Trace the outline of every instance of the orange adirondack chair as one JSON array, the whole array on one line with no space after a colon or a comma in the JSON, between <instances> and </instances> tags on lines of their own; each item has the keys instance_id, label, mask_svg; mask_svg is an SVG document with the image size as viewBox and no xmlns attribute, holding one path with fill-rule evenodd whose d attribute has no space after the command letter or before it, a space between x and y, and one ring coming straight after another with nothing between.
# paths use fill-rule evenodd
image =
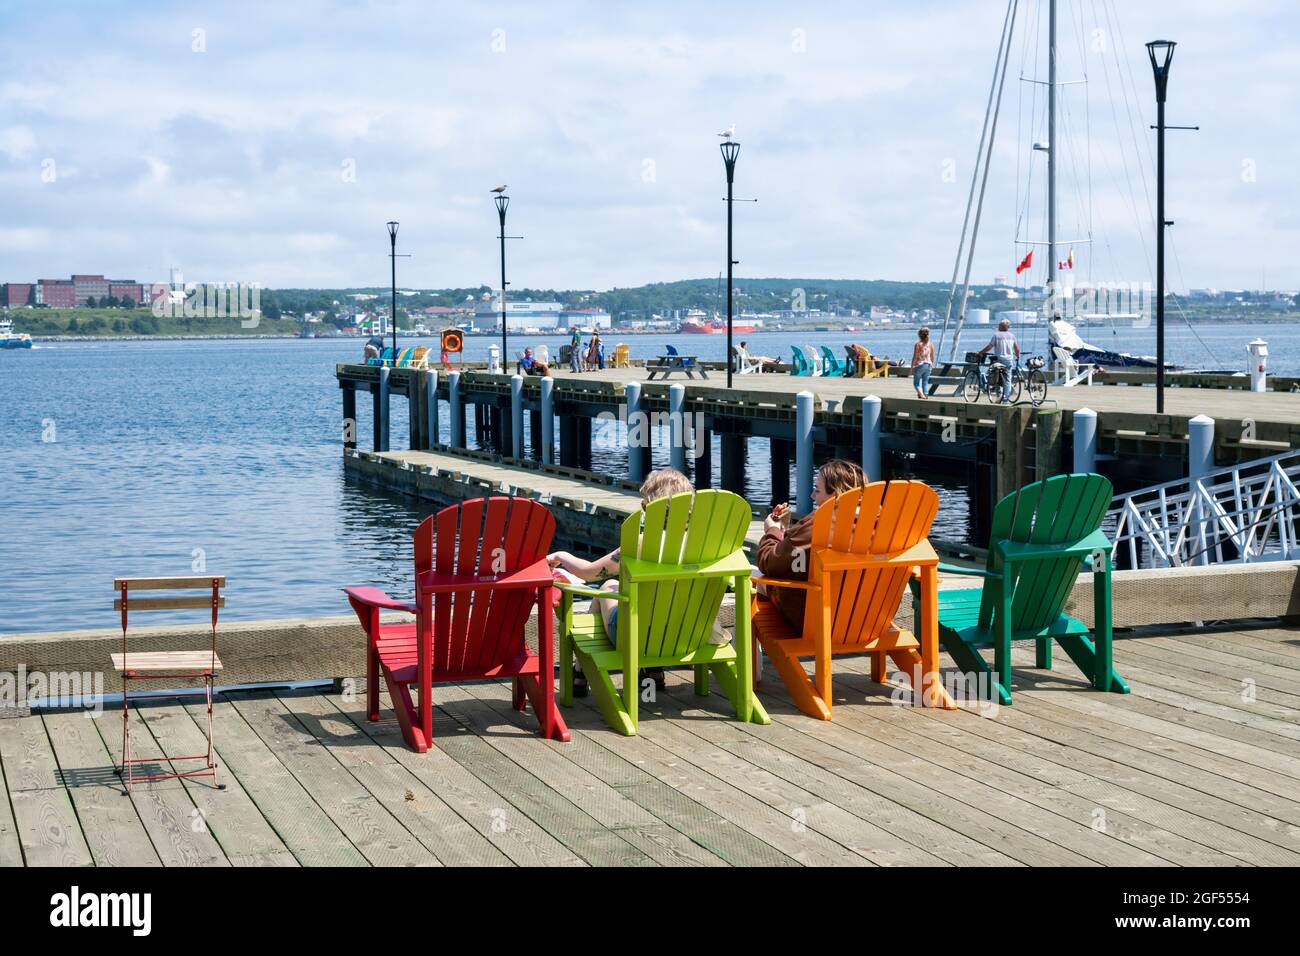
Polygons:
<instances>
[{"instance_id":1,"label":"orange adirondack chair","mask_svg":"<svg viewBox=\"0 0 1300 956\"><path fill-rule=\"evenodd\" d=\"M514 706L520 711L531 701L544 737L568 742L571 736L556 706L553 670L554 582L545 558L554 536L555 521L548 508L524 498L494 497L469 500L441 510L421 523L414 534L416 602L398 602L376 587L344 589L368 637L367 712L370 721L379 720L379 675L386 682L405 741L417 752L426 752L432 741L432 684L512 677ZM525 642L525 626L534 604L538 609L538 648L535 654ZM380 624L380 610L401 610L416 614L416 623ZM416 684L418 699L413 702L409 688Z\"/></svg>"},{"instance_id":2,"label":"orange adirondack chair","mask_svg":"<svg viewBox=\"0 0 1300 956\"><path fill-rule=\"evenodd\" d=\"M807 581L755 577L753 581L768 588L799 588L807 593L802 633L795 631L771 599L757 596L752 605L753 633L769 657L798 707L808 715L829 721L832 712L831 661L834 654L871 653L873 680L885 682L887 656L909 677L925 705L950 709L955 706L942 686L938 669L937 588L938 556L926 538L938 508L937 493L922 481L882 481L842 493L815 510ZM920 637L894 626L893 618L912 576L918 577L921 591ZM799 658L815 657L815 678L810 680Z\"/></svg>"}]
</instances>

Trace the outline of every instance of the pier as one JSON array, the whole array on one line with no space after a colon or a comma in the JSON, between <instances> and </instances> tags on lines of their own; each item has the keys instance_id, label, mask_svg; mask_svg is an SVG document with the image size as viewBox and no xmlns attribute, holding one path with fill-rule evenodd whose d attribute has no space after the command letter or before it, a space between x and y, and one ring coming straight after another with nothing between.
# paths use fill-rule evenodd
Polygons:
<instances>
[{"instance_id":1,"label":"pier","mask_svg":"<svg viewBox=\"0 0 1300 956\"><path fill-rule=\"evenodd\" d=\"M636 484L649 468L650 446L627 447L624 473L614 476L592 474L592 424L601 417L630 423L640 411L648 423L681 432L671 459L701 487L718 487L744 494L749 439L767 441L772 502L750 502L758 510L787 499L801 512L807 511L814 464L833 456L860 461L871 478L892 477L898 456L914 457L920 467L966 475L971 493L971 541L983 542L992 503L1030 481L1067 471L1096 471L1110 477L1117 489L1134 489L1186 476L1191 468L1252 460L1300 446L1300 394L1289 390L1259 393L1171 377L1164 415L1142 409L1155 401L1140 372L1110 376L1116 383L1051 388L1044 406L967 403L947 385L927 400L916 399L908 377L869 379L758 374L737 375L730 390L719 380L649 381L640 366L576 374L556 369L550 378L489 373L479 368L450 372L344 364L335 369L342 396L347 470L378 486L418 493L419 482L401 474L402 461L353 455L360 447L357 393L371 396L371 452L396 451L388 417L395 396L408 402L410 426L402 449L465 457L470 434L478 447L514 461L561 469L568 480L598 488L620 479ZM690 455L689 446L709 450L718 435L720 454ZM448 403L447 428L440 425L442 403Z\"/></svg>"}]
</instances>

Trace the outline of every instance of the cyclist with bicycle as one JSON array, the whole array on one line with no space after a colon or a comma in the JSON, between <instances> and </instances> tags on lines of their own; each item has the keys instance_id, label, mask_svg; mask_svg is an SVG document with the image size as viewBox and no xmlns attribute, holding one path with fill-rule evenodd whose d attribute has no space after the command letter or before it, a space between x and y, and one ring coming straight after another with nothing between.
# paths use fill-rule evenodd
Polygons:
<instances>
[{"instance_id":1,"label":"cyclist with bicycle","mask_svg":"<svg viewBox=\"0 0 1300 956\"><path fill-rule=\"evenodd\" d=\"M1002 402L1007 403L1011 401L1012 381L1011 371L1013 364L1018 366L1021 352L1019 344L1010 330L1011 322L1005 318L999 321L997 330L986 345L976 353L982 356L992 350L994 363L1004 366L1002 377Z\"/></svg>"}]
</instances>

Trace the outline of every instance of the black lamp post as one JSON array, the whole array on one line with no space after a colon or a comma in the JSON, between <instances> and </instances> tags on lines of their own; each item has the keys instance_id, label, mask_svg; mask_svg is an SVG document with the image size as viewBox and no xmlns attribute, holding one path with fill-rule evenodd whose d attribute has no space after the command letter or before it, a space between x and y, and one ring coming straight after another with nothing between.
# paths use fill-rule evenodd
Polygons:
<instances>
[{"instance_id":1,"label":"black lamp post","mask_svg":"<svg viewBox=\"0 0 1300 956\"><path fill-rule=\"evenodd\" d=\"M399 225L398 221L390 221L386 224L390 238L390 252L392 292L391 305L391 313L394 361L396 360L397 350L397 316L396 297L395 264L396 255L395 250Z\"/></svg>"},{"instance_id":2,"label":"black lamp post","mask_svg":"<svg viewBox=\"0 0 1300 956\"><path fill-rule=\"evenodd\" d=\"M506 215L510 200L509 196L499 192L495 198L495 204L499 214L500 230L501 283L502 352L501 357L501 370L507 368L507 320L505 254L505 229Z\"/></svg>"},{"instance_id":3,"label":"black lamp post","mask_svg":"<svg viewBox=\"0 0 1300 956\"><path fill-rule=\"evenodd\" d=\"M1154 76L1157 105L1157 169L1156 308L1157 364L1156 381L1157 393L1156 410L1159 415L1164 411L1165 356L1164 349L1164 243L1165 227L1170 224L1165 220L1165 108L1168 76L1175 46L1173 41L1159 40L1146 43Z\"/></svg>"},{"instance_id":4,"label":"black lamp post","mask_svg":"<svg viewBox=\"0 0 1300 956\"><path fill-rule=\"evenodd\" d=\"M720 146L727 176L727 387L731 389L734 360L733 343L733 218L732 214L734 173L740 147L740 142L727 138Z\"/></svg>"}]
</instances>

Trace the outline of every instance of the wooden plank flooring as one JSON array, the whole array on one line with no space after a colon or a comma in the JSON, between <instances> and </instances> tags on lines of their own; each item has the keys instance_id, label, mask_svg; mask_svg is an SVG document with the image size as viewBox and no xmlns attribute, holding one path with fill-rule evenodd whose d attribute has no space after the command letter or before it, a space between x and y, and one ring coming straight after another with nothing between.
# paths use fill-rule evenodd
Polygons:
<instances>
[{"instance_id":1,"label":"wooden plank flooring","mask_svg":"<svg viewBox=\"0 0 1300 956\"><path fill-rule=\"evenodd\" d=\"M219 699L216 728L223 792L203 779L142 784L127 798L111 766L120 746L120 711L93 718L69 712L0 718L0 866L294 865L698 865L1295 866L1300 853L1300 630L1166 630L1117 641L1117 668L1132 684L1131 696L1093 693L1062 653L1053 672L1034 670L1031 649L1017 650L1014 707L938 713L897 704L908 692L872 683L864 658L836 659L834 721L813 721L795 710L770 667L759 689L775 722L767 727L731 722L724 697L695 698L688 674L670 674L669 691L642 707L641 735L628 739L609 732L589 699L565 713L575 738L567 745L537 738L531 714L513 711L505 683L436 689L435 749L421 756L406 750L389 710L377 724L365 721L363 699L311 692L237 693ZM168 703L139 710L134 741L139 756L200 752L206 716L201 705Z\"/></svg>"}]
</instances>

